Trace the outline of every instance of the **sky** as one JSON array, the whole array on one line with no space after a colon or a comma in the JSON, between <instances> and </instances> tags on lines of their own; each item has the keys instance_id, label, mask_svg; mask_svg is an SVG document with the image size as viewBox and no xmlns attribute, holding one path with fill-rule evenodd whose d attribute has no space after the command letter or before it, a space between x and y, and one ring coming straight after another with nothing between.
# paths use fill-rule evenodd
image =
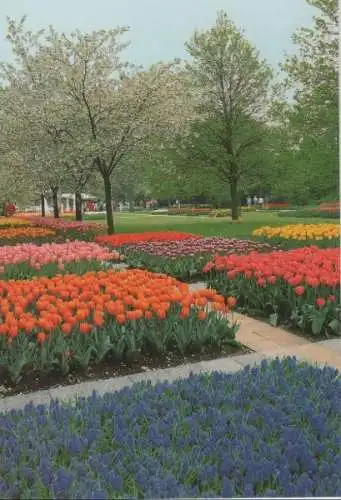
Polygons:
<instances>
[{"instance_id":1,"label":"sky","mask_svg":"<svg viewBox=\"0 0 341 500\"><path fill-rule=\"evenodd\" d=\"M11 55L10 47L5 38L7 16L19 20L23 15L27 15L27 27L35 31L51 24L59 31L69 32L76 28L84 32L96 29L103 29L126 25L132 28L128 36L132 45L127 49L125 55L131 62L145 66L161 60L168 61L177 57L186 58L184 42L189 39L195 28L207 28L214 24L217 10L224 9L239 28L243 29L250 41L257 46L263 58L267 59L268 63L276 69L286 53L294 53L295 49L291 40L291 35L298 27L311 25L314 11L304 0L57 0L0 0L0 60L8 60Z\"/></svg>"}]
</instances>

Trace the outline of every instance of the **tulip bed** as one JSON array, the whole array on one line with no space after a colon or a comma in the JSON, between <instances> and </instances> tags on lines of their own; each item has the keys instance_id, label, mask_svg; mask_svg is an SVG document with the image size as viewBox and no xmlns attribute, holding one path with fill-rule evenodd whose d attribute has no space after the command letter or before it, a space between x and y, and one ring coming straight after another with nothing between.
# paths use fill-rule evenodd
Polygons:
<instances>
[{"instance_id":1,"label":"tulip bed","mask_svg":"<svg viewBox=\"0 0 341 500\"><path fill-rule=\"evenodd\" d=\"M120 247L126 245L132 245L144 242L178 242L183 241L189 239L199 239L200 236L188 233L185 233L172 231L158 232L130 233L126 233L110 235L100 235L96 237L96 242L108 245L115 247Z\"/></svg>"},{"instance_id":2,"label":"tulip bed","mask_svg":"<svg viewBox=\"0 0 341 500\"><path fill-rule=\"evenodd\" d=\"M5 228L21 226L26 226L30 224L29 221L23 218L13 217L8 217L0 216L0 228Z\"/></svg>"},{"instance_id":3,"label":"tulip bed","mask_svg":"<svg viewBox=\"0 0 341 500\"><path fill-rule=\"evenodd\" d=\"M181 241L154 241L138 243L119 248L125 256L126 263L135 268L145 268L151 271L164 273L188 282L203 278L202 268L211 259L214 254L229 254L233 253L240 254L246 254L256 250L261 251L269 251L273 249L271 245L254 241L222 238L216 237L196 238L185 239Z\"/></svg>"},{"instance_id":4,"label":"tulip bed","mask_svg":"<svg viewBox=\"0 0 341 500\"><path fill-rule=\"evenodd\" d=\"M88 271L104 269L105 265L113 261L120 261L121 258L119 253L102 247L95 243L79 241L73 241L71 242L56 244L57 243L37 245L30 243L12 246L6 246L0 247L0 280L21 279L37 276L53 276L59 273L72 273L81 274Z\"/></svg>"},{"instance_id":5,"label":"tulip bed","mask_svg":"<svg viewBox=\"0 0 341 500\"><path fill-rule=\"evenodd\" d=\"M317 247L306 247L298 249L272 252L263 254L254 252L246 256L217 256L205 266L204 270L207 274L208 284L224 295L232 295L238 298L238 302L240 309L252 315L268 317L273 325L280 323L314 336L333 335L340 335L341 330L340 315L340 254L339 249L321 249Z\"/></svg>"},{"instance_id":6,"label":"tulip bed","mask_svg":"<svg viewBox=\"0 0 341 500\"><path fill-rule=\"evenodd\" d=\"M28 405L24 409L0 415L0 496L5 499L30 498L80 498L99 499L126 498L307 497L337 497L341 495L341 378L337 371L331 368L319 368L299 363L293 358L262 363L258 368L247 368L234 374L215 373L196 375L173 383L163 382L153 387L149 384L141 383L114 393L78 399L74 405L52 401L49 407Z\"/></svg>"},{"instance_id":7,"label":"tulip bed","mask_svg":"<svg viewBox=\"0 0 341 500\"><path fill-rule=\"evenodd\" d=\"M27 373L37 372L44 373L54 371L64 374L75 369L85 370L91 363L98 363L110 358L116 362L138 360L141 354L163 354L170 350L183 354L198 352L205 346L238 345L234 340L237 327L229 323L224 316L230 302L211 290L199 290L191 294L187 285L167 276L139 270L116 272L112 271L88 272L82 276L72 275L58 275L52 278L41 277L30 280L0 281L0 368L3 377L15 382Z\"/></svg>"},{"instance_id":8,"label":"tulip bed","mask_svg":"<svg viewBox=\"0 0 341 500\"><path fill-rule=\"evenodd\" d=\"M279 227L264 226L253 231L252 235L262 241L272 242L284 248L289 248L316 245L320 247L339 247L340 243L340 224L291 224Z\"/></svg>"}]
</instances>

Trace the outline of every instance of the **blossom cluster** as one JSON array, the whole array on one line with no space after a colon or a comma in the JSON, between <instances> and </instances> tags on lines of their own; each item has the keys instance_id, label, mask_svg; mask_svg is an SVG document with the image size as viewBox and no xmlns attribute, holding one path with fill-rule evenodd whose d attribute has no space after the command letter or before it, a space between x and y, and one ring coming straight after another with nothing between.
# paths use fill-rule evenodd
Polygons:
<instances>
[{"instance_id":1,"label":"blossom cluster","mask_svg":"<svg viewBox=\"0 0 341 500\"><path fill-rule=\"evenodd\" d=\"M0 415L0 478L0 497L5 498L90 498L95 499L128 498L305 497L337 497L341 495L341 379L336 369L320 368L297 362L293 357L264 363L257 368L248 367L234 374L217 373L195 375L172 383L164 382L155 385L141 383L114 393L78 399L74 405L52 401L49 407L28 405L23 409Z\"/></svg>"},{"instance_id":2,"label":"blossom cluster","mask_svg":"<svg viewBox=\"0 0 341 500\"><path fill-rule=\"evenodd\" d=\"M204 267L204 272L209 273L209 284L217 289L222 293L236 295L240 305L250 311L271 315L273 320L291 324L307 332L315 334L326 333L340 334L340 251L334 248L322 249L316 247L306 247L293 250L264 253L253 252L246 256L235 255L217 256Z\"/></svg>"},{"instance_id":3,"label":"blossom cluster","mask_svg":"<svg viewBox=\"0 0 341 500\"><path fill-rule=\"evenodd\" d=\"M100 235L96 237L96 242L100 243L109 244L114 247L118 247L126 245L131 245L143 242L149 242L153 241L157 242L172 241L183 241L181 240L200 238L200 236L188 233L179 232L171 231L167 231L163 232L155 232L133 233L125 233L110 235Z\"/></svg>"},{"instance_id":4,"label":"blossom cluster","mask_svg":"<svg viewBox=\"0 0 341 500\"><path fill-rule=\"evenodd\" d=\"M213 290L201 290L191 293L187 285L166 276L139 270L117 272L113 271L89 272L81 276L73 275L58 275L51 278L43 277L30 280L0 281L0 357L12 379L18 379L27 365L34 369L45 370L57 365L66 372L69 363L84 368L92 361L98 362L111 353L118 360L150 350L154 352L174 349L184 353L189 345L193 348L208 344L219 344L234 338L235 327L231 327L222 315L234 302L226 301Z\"/></svg>"},{"instance_id":5,"label":"blossom cluster","mask_svg":"<svg viewBox=\"0 0 341 500\"><path fill-rule=\"evenodd\" d=\"M340 238L340 224L291 224L284 226L278 227L264 226L253 231L252 236L260 236L268 238L278 238L298 240L321 240L326 239L331 240L336 238Z\"/></svg>"}]
</instances>

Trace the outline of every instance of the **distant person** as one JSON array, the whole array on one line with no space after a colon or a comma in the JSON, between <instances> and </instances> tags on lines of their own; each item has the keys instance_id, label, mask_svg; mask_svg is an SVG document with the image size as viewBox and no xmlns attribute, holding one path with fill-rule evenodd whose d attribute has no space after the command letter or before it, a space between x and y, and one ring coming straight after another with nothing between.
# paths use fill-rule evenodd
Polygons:
<instances>
[{"instance_id":1,"label":"distant person","mask_svg":"<svg viewBox=\"0 0 341 500\"><path fill-rule=\"evenodd\" d=\"M260 197L258 201L259 204L262 209L264 206L264 201L263 197Z\"/></svg>"},{"instance_id":2,"label":"distant person","mask_svg":"<svg viewBox=\"0 0 341 500\"><path fill-rule=\"evenodd\" d=\"M257 196L254 196L253 200L253 204L256 205L257 205L258 201L258 200Z\"/></svg>"},{"instance_id":3,"label":"distant person","mask_svg":"<svg viewBox=\"0 0 341 500\"><path fill-rule=\"evenodd\" d=\"M247 206L250 207L252 203L252 200L250 196L248 196L246 202L247 200Z\"/></svg>"}]
</instances>

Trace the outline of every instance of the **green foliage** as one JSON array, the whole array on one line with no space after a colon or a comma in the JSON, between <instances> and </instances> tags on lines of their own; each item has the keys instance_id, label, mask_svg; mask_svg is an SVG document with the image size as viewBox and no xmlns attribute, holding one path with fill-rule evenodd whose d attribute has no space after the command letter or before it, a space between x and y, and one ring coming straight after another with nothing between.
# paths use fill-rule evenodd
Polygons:
<instances>
[{"instance_id":1,"label":"green foliage","mask_svg":"<svg viewBox=\"0 0 341 500\"><path fill-rule=\"evenodd\" d=\"M340 219L340 211L333 211L335 212L330 211L304 210L298 210L293 212L291 212L289 216L288 213L283 213L279 212L278 215L279 217L294 218L320 218L327 219L325 218L334 219Z\"/></svg>"},{"instance_id":2,"label":"green foliage","mask_svg":"<svg viewBox=\"0 0 341 500\"><path fill-rule=\"evenodd\" d=\"M338 195L338 171L339 167L338 154L338 8L337 0L307 0L309 4L319 10L312 28L301 28L294 34L293 39L299 50L298 55L288 57L282 66L287 75L286 88L294 91L294 101L292 106L282 104L277 110L276 116L282 122L280 146L278 150L279 177L282 179L277 188L292 201L306 203L312 199L316 200L329 196L335 199Z\"/></svg>"},{"instance_id":3,"label":"green foliage","mask_svg":"<svg viewBox=\"0 0 341 500\"><path fill-rule=\"evenodd\" d=\"M194 95L200 95L197 99L197 107L201 120L194 124L191 135L185 139L185 156L192 165L198 164L201 174L205 175L205 170L212 169L218 182L229 187L232 204L232 219L238 219L238 189L248 174L248 170L255 167L246 153L254 155L260 146L266 129L265 124L267 117L272 78L272 73L265 61L261 60L256 49L243 35L228 18L227 14L222 11L217 16L216 24L212 28L205 31L196 31L186 46L192 60L188 67L194 86Z\"/></svg>"}]
</instances>

